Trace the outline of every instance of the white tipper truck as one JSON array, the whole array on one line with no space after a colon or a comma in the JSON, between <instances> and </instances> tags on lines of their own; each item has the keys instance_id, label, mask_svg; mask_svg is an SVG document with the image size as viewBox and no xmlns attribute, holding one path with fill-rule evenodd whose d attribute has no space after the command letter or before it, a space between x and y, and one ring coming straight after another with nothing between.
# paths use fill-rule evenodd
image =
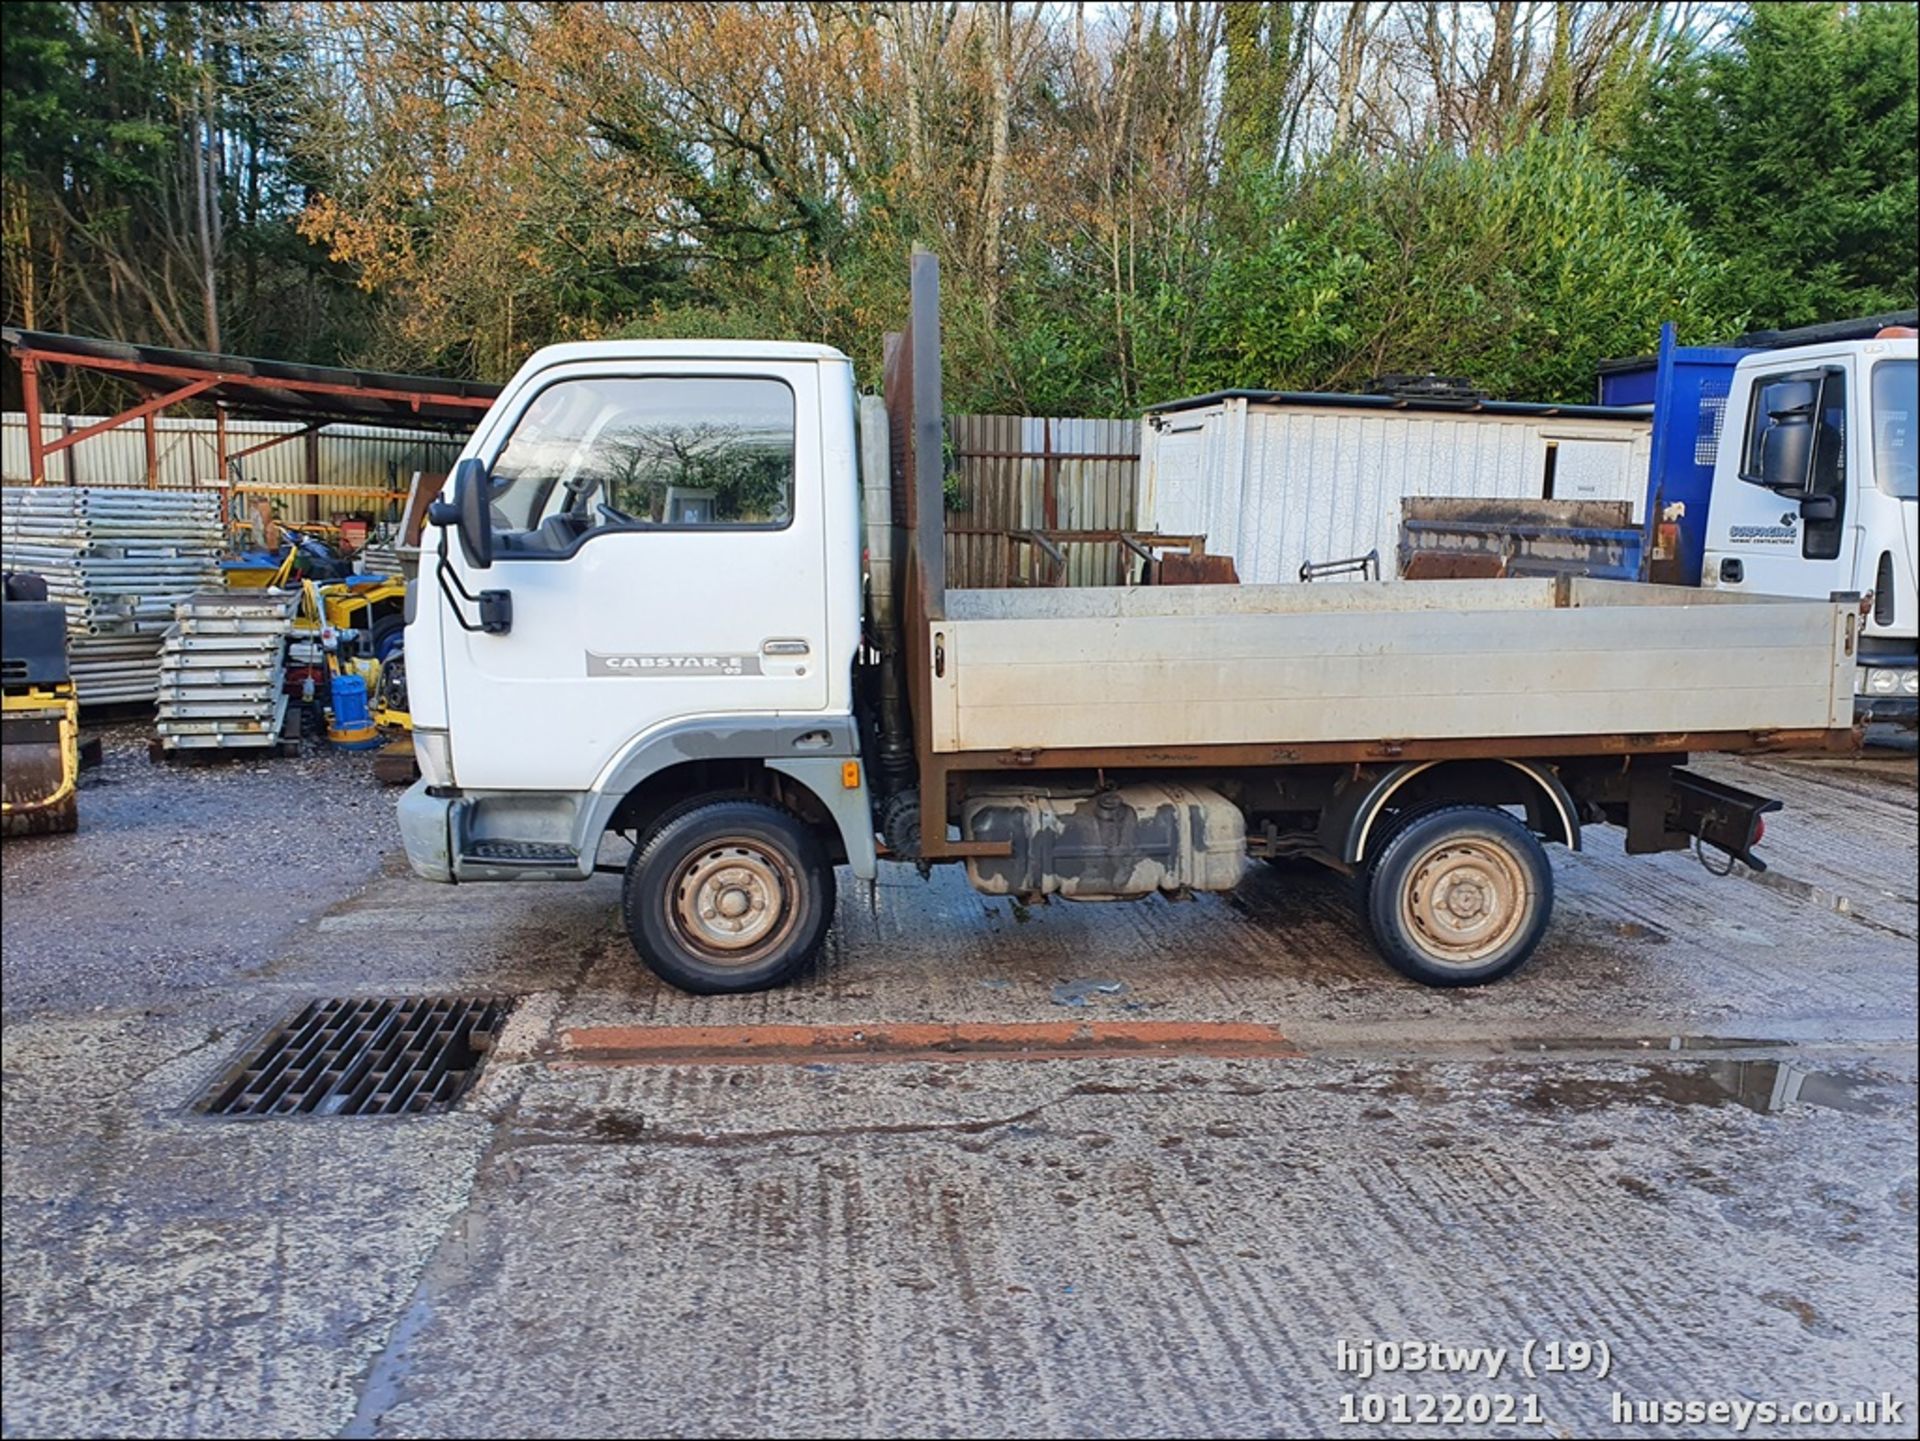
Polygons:
<instances>
[{"instance_id":1,"label":"white tipper truck","mask_svg":"<svg viewBox=\"0 0 1920 1441\"><path fill-rule=\"evenodd\" d=\"M1548 842L1579 850L1585 826L1619 824L1632 853L1708 845L1751 864L1772 802L1686 769L1690 752L1850 747L1858 604L1563 577L1339 585L1177 585L973 591L945 587L937 266L915 254L909 332L888 338L884 404L858 397L848 357L824 346L699 340L560 344L530 358L473 434L430 521L406 642L420 779L399 803L399 823L414 870L437 882L563 881L622 873L624 917L639 956L667 982L704 993L779 985L809 965L835 915L835 865L868 882L881 861L959 865L981 892L1024 899L1118 899L1231 889L1252 859L1307 858L1346 875L1383 959L1420 983L1469 986L1510 974L1540 945L1553 905ZM601 860L610 833L632 843L622 862Z\"/></svg>"}]
</instances>

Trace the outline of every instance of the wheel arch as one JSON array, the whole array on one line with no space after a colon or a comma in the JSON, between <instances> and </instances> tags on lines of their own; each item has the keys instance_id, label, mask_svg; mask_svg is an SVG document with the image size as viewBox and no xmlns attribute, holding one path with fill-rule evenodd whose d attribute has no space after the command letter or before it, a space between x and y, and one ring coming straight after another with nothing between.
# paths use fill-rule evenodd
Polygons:
<instances>
[{"instance_id":1,"label":"wheel arch","mask_svg":"<svg viewBox=\"0 0 1920 1441\"><path fill-rule=\"evenodd\" d=\"M849 722L736 717L719 724L709 721L657 733L638 742L604 775L582 817L581 854L593 854L606 830L648 829L687 804L725 795L755 796L780 803L823 832L830 854L850 865L859 879L872 879L878 872L867 778ZM803 747L816 748L813 754L790 754ZM855 783L848 786L848 765Z\"/></svg>"},{"instance_id":2,"label":"wheel arch","mask_svg":"<svg viewBox=\"0 0 1920 1441\"><path fill-rule=\"evenodd\" d=\"M1402 763L1367 782L1348 788L1329 809L1321 830L1331 849L1348 865L1360 864L1377 838L1379 821L1396 801L1430 803L1525 804L1531 829L1576 851L1582 849L1580 810L1554 768L1536 761L1491 758L1484 760L1447 760Z\"/></svg>"}]
</instances>

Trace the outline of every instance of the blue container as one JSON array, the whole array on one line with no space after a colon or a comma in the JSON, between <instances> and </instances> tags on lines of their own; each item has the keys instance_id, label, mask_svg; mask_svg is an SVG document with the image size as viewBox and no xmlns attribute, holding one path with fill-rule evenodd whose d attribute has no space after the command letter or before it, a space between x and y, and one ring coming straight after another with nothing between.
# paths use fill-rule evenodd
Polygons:
<instances>
[{"instance_id":1,"label":"blue container","mask_svg":"<svg viewBox=\"0 0 1920 1441\"><path fill-rule=\"evenodd\" d=\"M358 674L344 673L331 678L330 689L333 724L328 736L334 744L349 748L365 748L380 745L380 738L372 723L365 679Z\"/></svg>"}]
</instances>

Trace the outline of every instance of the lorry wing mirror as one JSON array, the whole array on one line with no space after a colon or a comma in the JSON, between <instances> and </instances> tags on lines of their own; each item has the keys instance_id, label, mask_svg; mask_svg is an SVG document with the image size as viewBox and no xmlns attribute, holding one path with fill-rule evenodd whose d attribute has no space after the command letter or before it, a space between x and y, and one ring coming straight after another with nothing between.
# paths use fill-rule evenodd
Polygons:
<instances>
[{"instance_id":1,"label":"lorry wing mirror","mask_svg":"<svg viewBox=\"0 0 1920 1441\"><path fill-rule=\"evenodd\" d=\"M1806 491L1810 474L1814 437L1813 406L1809 405L1770 412L1768 427L1761 433L1756 461L1757 473L1748 478L1771 490L1784 494Z\"/></svg>"},{"instance_id":2,"label":"lorry wing mirror","mask_svg":"<svg viewBox=\"0 0 1920 1441\"><path fill-rule=\"evenodd\" d=\"M1828 523L1839 519L1840 509L1838 498L1830 495L1811 495L1800 501L1800 512L1803 519L1811 523Z\"/></svg>"},{"instance_id":3,"label":"lorry wing mirror","mask_svg":"<svg viewBox=\"0 0 1920 1441\"><path fill-rule=\"evenodd\" d=\"M1766 426L1758 435L1756 448L1749 461L1753 469L1740 472L1740 479L1768 488L1786 499L1803 501L1813 494L1814 455L1824 423L1831 378L1840 373L1831 369L1814 372L1804 372L1758 383L1756 404L1764 407Z\"/></svg>"},{"instance_id":4,"label":"lorry wing mirror","mask_svg":"<svg viewBox=\"0 0 1920 1441\"><path fill-rule=\"evenodd\" d=\"M490 499L491 482L484 463L475 458L459 462L453 473L454 500L451 504L437 501L430 507L429 520L437 526L454 529L458 535L463 554L472 569L487 569L491 566L493 551Z\"/></svg>"}]
</instances>

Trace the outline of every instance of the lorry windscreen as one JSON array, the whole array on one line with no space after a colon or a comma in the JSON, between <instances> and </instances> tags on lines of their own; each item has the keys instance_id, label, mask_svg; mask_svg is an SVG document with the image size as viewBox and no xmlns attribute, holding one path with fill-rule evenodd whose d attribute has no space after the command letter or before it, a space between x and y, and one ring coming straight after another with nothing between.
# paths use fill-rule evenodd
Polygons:
<instances>
[{"instance_id":1,"label":"lorry windscreen","mask_svg":"<svg viewBox=\"0 0 1920 1441\"><path fill-rule=\"evenodd\" d=\"M1920 433L1916 429L1917 410L1916 377L1918 361L1904 359L1878 362L1873 369L1872 398L1875 478L1880 489L1905 501L1920 498Z\"/></svg>"}]
</instances>

